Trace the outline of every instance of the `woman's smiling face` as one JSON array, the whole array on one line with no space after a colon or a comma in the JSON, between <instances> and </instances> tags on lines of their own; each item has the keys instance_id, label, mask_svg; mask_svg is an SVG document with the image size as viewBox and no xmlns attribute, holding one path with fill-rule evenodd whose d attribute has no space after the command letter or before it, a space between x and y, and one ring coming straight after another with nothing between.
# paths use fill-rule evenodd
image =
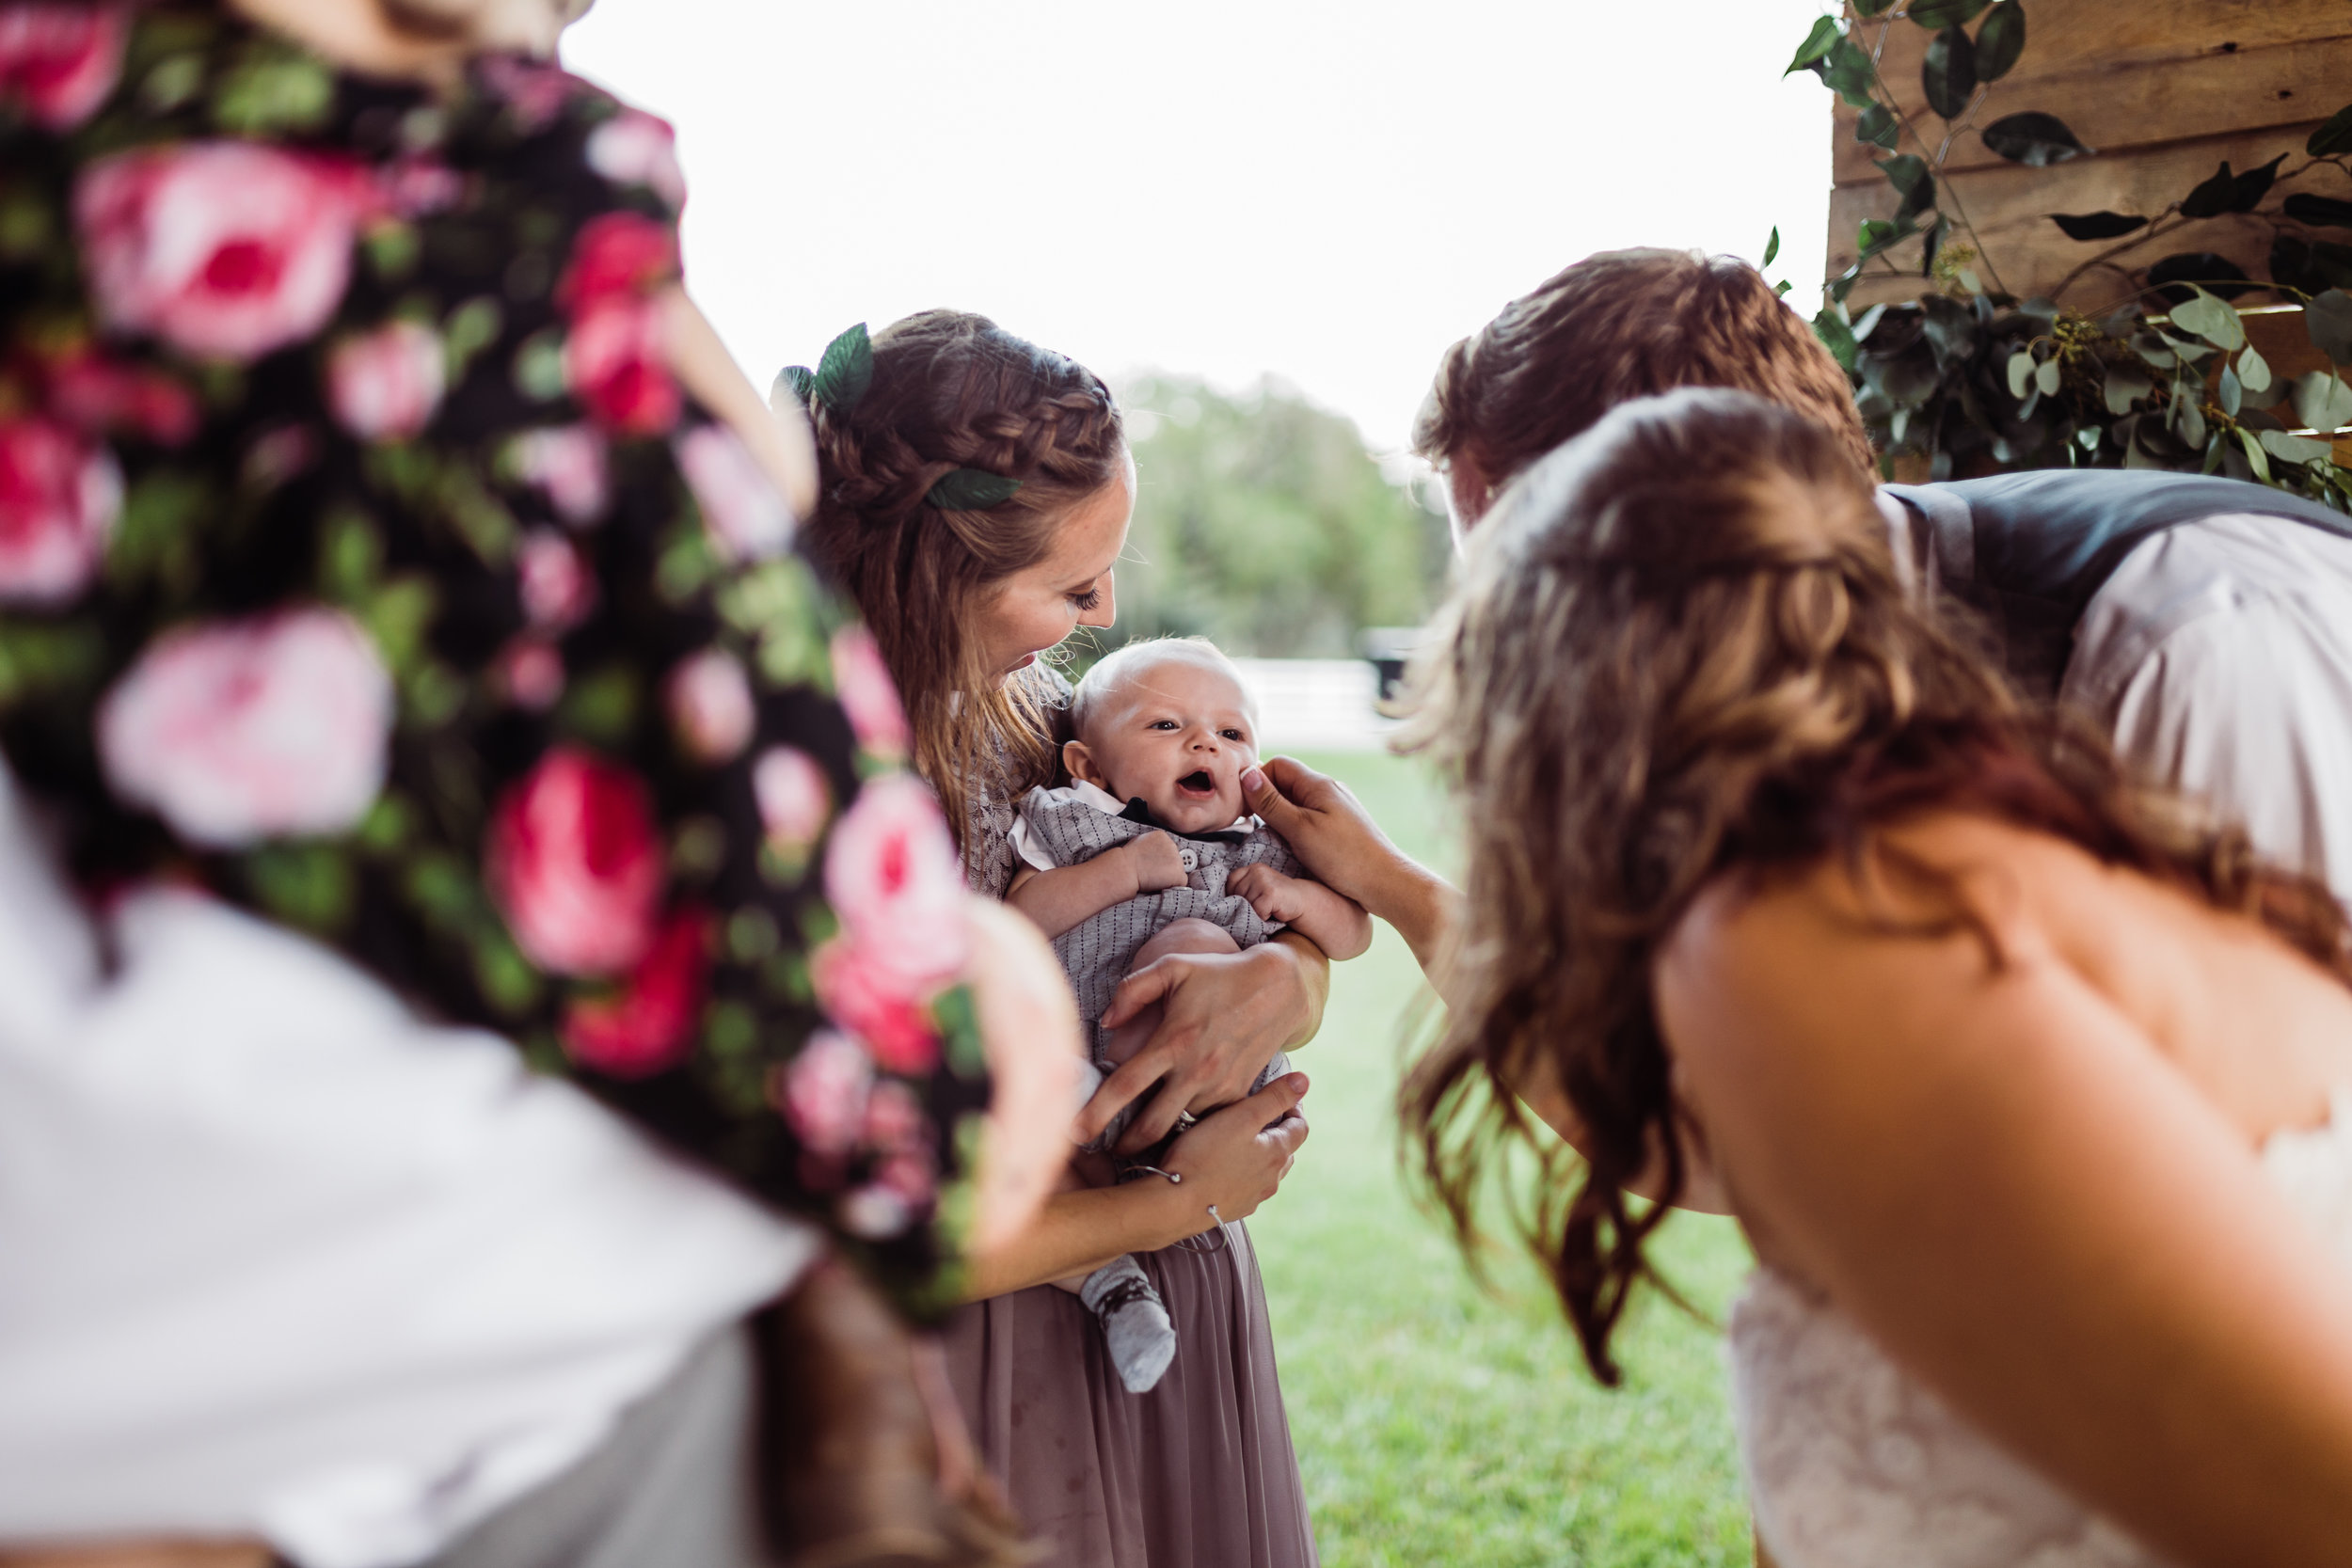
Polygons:
<instances>
[{"instance_id":1,"label":"woman's smiling face","mask_svg":"<svg viewBox=\"0 0 2352 1568\"><path fill-rule=\"evenodd\" d=\"M1109 483L1072 510L1056 533L1054 546L1041 561L1005 578L982 603L978 631L991 673L1000 681L1034 662L1038 655L1061 642L1078 626L1109 627L1116 618L1114 563L1124 547L1134 506L1136 470L1130 455Z\"/></svg>"}]
</instances>

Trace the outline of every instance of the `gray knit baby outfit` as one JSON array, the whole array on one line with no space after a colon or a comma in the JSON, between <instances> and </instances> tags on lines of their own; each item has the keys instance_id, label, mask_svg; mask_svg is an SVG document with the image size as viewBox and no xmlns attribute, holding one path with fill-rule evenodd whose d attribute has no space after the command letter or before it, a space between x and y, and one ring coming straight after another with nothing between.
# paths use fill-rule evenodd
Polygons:
<instances>
[{"instance_id":1,"label":"gray knit baby outfit","mask_svg":"<svg viewBox=\"0 0 2352 1568\"><path fill-rule=\"evenodd\" d=\"M1224 928L1243 949L1257 945L1282 928L1282 923L1263 921L1243 897L1225 892L1229 876L1247 864L1264 863L1292 877L1305 876L1304 868L1283 839L1261 826L1204 835L1174 834L1187 877L1186 884L1139 895L1102 911L1055 939L1053 948L1073 984L1081 1016L1089 1027L1096 1064L1101 1065L1109 1034L1097 1023L1146 941L1178 918L1202 918ZM1056 867L1075 864L1160 829L1143 817L1138 802L1125 808L1132 816L1112 815L1120 808L1105 792L1083 784L1062 789L1033 788L1020 804L1020 852L1032 865L1044 857Z\"/></svg>"}]
</instances>

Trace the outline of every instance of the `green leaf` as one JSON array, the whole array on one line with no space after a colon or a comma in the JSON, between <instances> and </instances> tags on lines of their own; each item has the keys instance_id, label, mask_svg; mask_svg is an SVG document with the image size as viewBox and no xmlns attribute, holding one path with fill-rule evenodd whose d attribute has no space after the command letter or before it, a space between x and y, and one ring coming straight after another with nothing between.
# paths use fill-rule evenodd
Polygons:
<instances>
[{"instance_id":1,"label":"green leaf","mask_svg":"<svg viewBox=\"0 0 2352 1568\"><path fill-rule=\"evenodd\" d=\"M2307 141L2307 153L2313 157L2331 156L2352 151L2352 103L2340 109L2314 132Z\"/></svg>"},{"instance_id":2,"label":"green leaf","mask_svg":"<svg viewBox=\"0 0 2352 1568\"><path fill-rule=\"evenodd\" d=\"M993 507L1009 499L1022 488L1022 482L981 470L958 468L940 479L926 494L928 505L945 511L975 511Z\"/></svg>"},{"instance_id":3,"label":"green leaf","mask_svg":"<svg viewBox=\"0 0 2352 1568\"><path fill-rule=\"evenodd\" d=\"M2285 153L2267 164L2234 175L2228 161L2223 160L2215 175L2199 183L2182 201L2181 212L2185 217L2207 218L2226 214L2252 212L2271 188Z\"/></svg>"},{"instance_id":4,"label":"green leaf","mask_svg":"<svg viewBox=\"0 0 2352 1568\"><path fill-rule=\"evenodd\" d=\"M1776 258L1780 247L1780 235L1776 225L1772 230L1758 267L1770 267Z\"/></svg>"},{"instance_id":5,"label":"green leaf","mask_svg":"<svg viewBox=\"0 0 2352 1568\"><path fill-rule=\"evenodd\" d=\"M2239 412L2243 403L2243 386L2233 367L2225 363L2217 386L2216 402L2225 415L2234 418Z\"/></svg>"},{"instance_id":6,"label":"green leaf","mask_svg":"<svg viewBox=\"0 0 2352 1568\"><path fill-rule=\"evenodd\" d=\"M2269 389L2273 379L2272 371L2264 357L2250 343L2239 354L2234 372L2246 393L2258 397Z\"/></svg>"},{"instance_id":7,"label":"green leaf","mask_svg":"<svg viewBox=\"0 0 2352 1568\"><path fill-rule=\"evenodd\" d=\"M1857 244L1861 260L1867 261L1905 237L1905 231L1890 221L1876 218L1862 220L1857 230Z\"/></svg>"},{"instance_id":8,"label":"green leaf","mask_svg":"<svg viewBox=\"0 0 2352 1568\"><path fill-rule=\"evenodd\" d=\"M2036 368L2031 351L2019 348L2007 362L2007 380L2011 396L2022 400L2026 395L2028 384L2035 378Z\"/></svg>"},{"instance_id":9,"label":"green leaf","mask_svg":"<svg viewBox=\"0 0 2352 1568\"><path fill-rule=\"evenodd\" d=\"M1907 14L1912 21L1923 27L1931 29L1944 29L1972 21L1986 8L1992 0L1915 0Z\"/></svg>"},{"instance_id":10,"label":"green leaf","mask_svg":"<svg viewBox=\"0 0 2352 1568\"><path fill-rule=\"evenodd\" d=\"M2191 286L2201 286L2225 299L2245 293L2254 287L2241 267L2217 254L2192 252L2168 256L2151 265L2145 275L2147 284L2170 305L2176 307L2191 296Z\"/></svg>"},{"instance_id":11,"label":"green leaf","mask_svg":"<svg viewBox=\"0 0 2352 1568\"><path fill-rule=\"evenodd\" d=\"M305 55L274 48L255 53L227 75L215 93L212 114L219 127L242 136L273 138L285 133L312 131L324 123L333 105L334 81L325 66Z\"/></svg>"},{"instance_id":12,"label":"green leaf","mask_svg":"<svg viewBox=\"0 0 2352 1568\"><path fill-rule=\"evenodd\" d=\"M2122 415L2130 412L2134 403L2153 390L2154 381L2141 367L2127 363L2108 364L2106 371L2104 388L2104 403L2110 414Z\"/></svg>"},{"instance_id":13,"label":"green leaf","mask_svg":"<svg viewBox=\"0 0 2352 1568\"><path fill-rule=\"evenodd\" d=\"M1793 286L1790 280L1783 279L1776 282L1773 286L1773 291L1776 296L1785 297L1791 290Z\"/></svg>"},{"instance_id":14,"label":"green leaf","mask_svg":"<svg viewBox=\"0 0 2352 1568\"><path fill-rule=\"evenodd\" d=\"M2202 447L2206 439L2207 426L2200 406L2199 388L2179 388L2172 401L2172 428L2183 443L2193 449Z\"/></svg>"},{"instance_id":15,"label":"green leaf","mask_svg":"<svg viewBox=\"0 0 2352 1568\"><path fill-rule=\"evenodd\" d=\"M825 349L814 376L813 392L834 414L849 414L870 388L874 373L871 343L866 324L858 323L835 338Z\"/></svg>"},{"instance_id":16,"label":"green leaf","mask_svg":"<svg viewBox=\"0 0 2352 1568\"><path fill-rule=\"evenodd\" d=\"M2022 55L2026 36L2026 20L2020 0L2004 0L1987 16L1976 38L1977 71L1979 82L1990 83L2007 74Z\"/></svg>"},{"instance_id":17,"label":"green leaf","mask_svg":"<svg viewBox=\"0 0 2352 1568\"><path fill-rule=\"evenodd\" d=\"M1854 373L1858 353L1858 342L1849 324L1835 308L1825 308L1813 318L1812 326L1817 337L1851 376Z\"/></svg>"},{"instance_id":18,"label":"green leaf","mask_svg":"<svg viewBox=\"0 0 2352 1568\"><path fill-rule=\"evenodd\" d=\"M2234 309L2210 293L2192 285L2194 291L2191 298L2174 307L2171 315L2172 324L2225 351L2233 352L2246 344L2243 325Z\"/></svg>"},{"instance_id":19,"label":"green leaf","mask_svg":"<svg viewBox=\"0 0 2352 1568\"><path fill-rule=\"evenodd\" d=\"M1868 54L1855 45L1850 38L1841 37L1817 69L1825 84L1856 108L1867 108L1876 103L1871 93L1877 79L1876 69Z\"/></svg>"},{"instance_id":20,"label":"green leaf","mask_svg":"<svg viewBox=\"0 0 2352 1568\"><path fill-rule=\"evenodd\" d=\"M1874 18L1885 11L1894 4L1894 0L1852 0L1853 8L1856 13L1864 19Z\"/></svg>"},{"instance_id":21,"label":"green leaf","mask_svg":"<svg viewBox=\"0 0 2352 1568\"><path fill-rule=\"evenodd\" d=\"M2058 360L2054 358L2040 364L2035 374L2035 384L2043 396L2056 396L2061 386L2061 371Z\"/></svg>"},{"instance_id":22,"label":"green leaf","mask_svg":"<svg viewBox=\"0 0 2352 1568\"><path fill-rule=\"evenodd\" d=\"M1836 19L1826 15L1817 19L1806 38L1784 72L1784 76L1812 66L1826 57L1843 34Z\"/></svg>"},{"instance_id":23,"label":"green leaf","mask_svg":"<svg viewBox=\"0 0 2352 1568\"><path fill-rule=\"evenodd\" d=\"M2271 475L2266 452L2253 432L2241 427L2235 433L2257 479L2264 483L2271 483Z\"/></svg>"},{"instance_id":24,"label":"green leaf","mask_svg":"<svg viewBox=\"0 0 2352 1568\"><path fill-rule=\"evenodd\" d=\"M1929 106L1948 122L1961 117L1965 111L1978 84L1975 44L1966 32L1957 24L1944 27L1928 43L1922 66L1922 83Z\"/></svg>"},{"instance_id":25,"label":"green leaf","mask_svg":"<svg viewBox=\"0 0 2352 1568\"><path fill-rule=\"evenodd\" d=\"M2293 406L2298 421L2307 428L2331 432L2352 423L2352 390L2340 376L2323 372L2314 372L2296 379L2292 395Z\"/></svg>"},{"instance_id":26,"label":"green leaf","mask_svg":"<svg viewBox=\"0 0 2352 1568\"><path fill-rule=\"evenodd\" d=\"M275 916L288 924L315 932L335 932L347 923L357 899L357 879L344 854L326 844L274 845L252 852L246 858L244 870L258 900Z\"/></svg>"},{"instance_id":27,"label":"green leaf","mask_svg":"<svg viewBox=\"0 0 2352 1568\"><path fill-rule=\"evenodd\" d=\"M1884 173L1889 182L1900 194L1901 201L1894 221L1900 228L1909 230L1913 217L1935 205L1936 184L1925 161L1916 155L1903 154L1875 162L1875 166Z\"/></svg>"},{"instance_id":28,"label":"green leaf","mask_svg":"<svg viewBox=\"0 0 2352 1568\"><path fill-rule=\"evenodd\" d=\"M2297 192L2287 197L2282 205L2284 214L2290 219L2315 227L2338 227L2352 228L2352 202Z\"/></svg>"},{"instance_id":29,"label":"green leaf","mask_svg":"<svg viewBox=\"0 0 2352 1568\"><path fill-rule=\"evenodd\" d=\"M2335 365L2352 364L2352 297L2340 289L2330 289L2312 299L2305 309L2305 325L2312 342Z\"/></svg>"},{"instance_id":30,"label":"green leaf","mask_svg":"<svg viewBox=\"0 0 2352 1568\"><path fill-rule=\"evenodd\" d=\"M806 366L788 365L780 372L771 386L771 402L772 406L787 399L803 405L812 400L815 390L815 372Z\"/></svg>"},{"instance_id":31,"label":"green leaf","mask_svg":"<svg viewBox=\"0 0 2352 1568\"><path fill-rule=\"evenodd\" d=\"M2332 459L2333 446L2328 441L2295 436L2282 431L2263 431L2259 437L2261 445L2272 455L2285 462L2299 464Z\"/></svg>"},{"instance_id":32,"label":"green leaf","mask_svg":"<svg viewBox=\"0 0 2352 1568\"><path fill-rule=\"evenodd\" d=\"M1985 127L1980 136L1988 149L2009 161L2039 167L2092 153L2059 119L2045 113L2029 111L2005 117Z\"/></svg>"},{"instance_id":33,"label":"green leaf","mask_svg":"<svg viewBox=\"0 0 2352 1568\"><path fill-rule=\"evenodd\" d=\"M2124 214L2104 210L2096 213L2078 214L2050 214L2052 219L2069 238L2080 242L2093 242L2120 237L2146 226L2150 220L2143 216Z\"/></svg>"},{"instance_id":34,"label":"green leaf","mask_svg":"<svg viewBox=\"0 0 2352 1568\"><path fill-rule=\"evenodd\" d=\"M1884 105L1874 103L1859 115L1853 138L1857 143L1876 146L1891 150L1899 144L1899 123L1893 112Z\"/></svg>"}]
</instances>

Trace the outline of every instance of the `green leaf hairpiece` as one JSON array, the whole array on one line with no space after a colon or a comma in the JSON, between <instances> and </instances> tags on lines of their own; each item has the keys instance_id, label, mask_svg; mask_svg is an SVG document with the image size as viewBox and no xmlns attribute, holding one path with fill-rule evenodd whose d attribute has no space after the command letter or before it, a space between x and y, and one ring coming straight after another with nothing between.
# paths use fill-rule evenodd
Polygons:
<instances>
[{"instance_id":1,"label":"green leaf hairpiece","mask_svg":"<svg viewBox=\"0 0 2352 1568\"><path fill-rule=\"evenodd\" d=\"M787 393L794 400L804 406L813 396L815 386L815 374L808 367L800 365L786 366L779 373L771 392L771 404Z\"/></svg>"},{"instance_id":2,"label":"green leaf hairpiece","mask_svg":"<svg viewBox=\"0 0 2352 1568\"><path fill-rule=\"evenodd\" d=\"M874 372L872 348L866 323L858 323L836 337L826 346L812 378L812 392L836 415L848 415L870 388Z\"/></svg>"},{"instance_id":3,"label":"green leaf hairpiece","mask_svg":"<svg viewBox=\"0 0 2352 1568\"><path fill-rule=\"evenodd\" d=\"M959 467L943 477L926 493L927 503L940 510L969 511L993 507L1009 499L1021 489L1023 482L981 470Z\"/></svg>"}]
</instances>

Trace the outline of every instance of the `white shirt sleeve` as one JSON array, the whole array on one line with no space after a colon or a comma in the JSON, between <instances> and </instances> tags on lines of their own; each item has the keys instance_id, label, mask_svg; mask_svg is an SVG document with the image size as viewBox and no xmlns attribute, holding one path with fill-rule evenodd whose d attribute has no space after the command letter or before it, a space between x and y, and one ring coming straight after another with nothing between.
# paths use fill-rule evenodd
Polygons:
<instances>
[{"instance_id":1,"label":"white shirt sleeve","mask_svg":"<svg viewBox=\"0 0 2352 1568\"><path fill-rule=\"evenodd\" d=\"M2137 549L2096 597L2083 620L2061 694L2106 725L2121 754L2138 769L2243 825L2261 853L2324 878L2342 898L2352 899L2352 542L2283 518L2218 517L2167 532Z\"/></svg>"},{"instance_id":2,"label":"white shirt sleeve","mask_svg":"<svg viewBox=\"0 0 2352 1568\"><path fill-rule=\"evenodd\" d=\"M421 1022L382 985L329 951L193 893L137 893L106 922L115 962L102 970L96 931L50 869L0 768L0 1542L143 1534L260 1534L310 1568L389 1568L430 1556L466 1527L584 1455L627 1405L666 1378L702 1338L782 1291L819 1251L818 1236L665 1154L569 1084L531 1074L503 1039Z\"/></svg>"}]
</instances>

